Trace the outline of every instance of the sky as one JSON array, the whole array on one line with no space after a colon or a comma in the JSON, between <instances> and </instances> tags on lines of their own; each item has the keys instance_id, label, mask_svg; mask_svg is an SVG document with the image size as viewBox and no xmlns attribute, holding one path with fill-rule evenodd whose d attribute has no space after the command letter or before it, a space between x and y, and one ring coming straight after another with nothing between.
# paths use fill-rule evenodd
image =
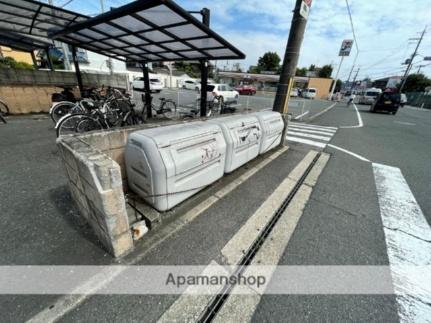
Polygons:
<instances>
[{"instance_id":1,"label":"sky","mask_svg":"<svg viewBox=\"0 0 431 323\"><path fill-rule=\"evenodd\" d=\"M431 0L349 0L356 34L359 53L355 70L359 67L358 79L369 77L373 79L404 74L405 66L401 64L412 54L417 41L408 39L418 38L428 23L429 26L414 62L412 71L416 72L420 65L430 64L421 68L421 72L431 77L431 61L423 61L423 56L431 56ZM219 62L218 67L231 66L238 62L245 71L251 65L256 65L259 57L268 51L275 51L283 58L289 32L295 0L176 0L175 2L188 10L199 10L204 7L211 9L211 28L229 41L246 54L246 59L239 61ZM300 54L298 67L307 67L312 64L319 66L330 63L334 68L333 77L340 63L338 52L343 39L352 39L353 37L345 0L313 0ZM100 1L74 0L64 8L87 14L92 15L100 13ZM340 70L339 78L346 80L352 68L356 52L354 48L350 57L345 58ZM105 0L105 8L118 7L132 1L122 0ZM60 6L70 0L54 0L55 5Z\"/></svg>"}]
</instances>

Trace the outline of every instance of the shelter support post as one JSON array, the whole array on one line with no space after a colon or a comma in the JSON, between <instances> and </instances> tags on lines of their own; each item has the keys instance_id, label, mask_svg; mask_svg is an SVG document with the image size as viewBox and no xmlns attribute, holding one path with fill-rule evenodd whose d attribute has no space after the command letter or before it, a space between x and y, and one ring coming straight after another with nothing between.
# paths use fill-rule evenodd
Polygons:
<instances>
[{"instance_id":1,"label":"shelter support post","mask_svg":"<svg viewBox=\"0 0 431 323\"><path fill-rule=\"evenodd\" d=\"M54 71L54 66L50 56L49 49L50 48L46 48L45 50L47 59L47 63L50 70L53 71Z\"/></svg>"},{"instance_id":2,"label":"shelter support post","mask_svg":"<svg viewBox=\"0 0 431 323\"><path fill-rule=\"evenodd\" d=\"M207 95L208 73L208 61L206 60L201 60L200 63L201 75L200 108L200 116L202 117L206 117L207 113ZM202 20L203 24L207 26L208 28L210 25L210 11L208 8L204 8L201 10Z\"/></svg>"},{"instance_id":3,"label":"shelter support post","mask_svg":"<svg viewBox=\"0 0 431 323\"><path fill-rule=\"evenodd\" d=\"M36 70L37 68L38 70L37 60L33 49L30 53L32 58L33 64Z\"/></svg>"},{"instance_id":4,"label":"shelter support post","mask_svg":"<svg viewBox=\"0 0 431 323\"><path fill-rule=\"evenodd\" d=\"M78 61L77 56L76 46L72 46L72 57L75 69L76 76L78 84L79 89L82 97L83 94L83 87L82 76L80 70ZM67 59L66 57L63 59Z\"/></svg>"},{"instance_id":5,"label":"shelter support post","mask_svg":"<svg viewBox=\"0 0 431 323\"><path fill-rule=\"evenodd\" d=\"M148 63L144 63L143 66L144 86L145 99L145 103L144 106L146 107L147 117L148 118L152 118L152 112L151 105L152 101L150 85L149 72Z\"/></svg>"},{"instance_id":6,"label":"shelter support post","mask_svg":"<svg viewBox=\"0 0 431 323\"><path fill-rule=\"evenodd\" d=\"M204 60L202 60L201 62L200 60L201 77L201 81L200 102L200 116L204 118L207 114L207 93L208 73L208 61Z\"/></svg>"}]
</instances>

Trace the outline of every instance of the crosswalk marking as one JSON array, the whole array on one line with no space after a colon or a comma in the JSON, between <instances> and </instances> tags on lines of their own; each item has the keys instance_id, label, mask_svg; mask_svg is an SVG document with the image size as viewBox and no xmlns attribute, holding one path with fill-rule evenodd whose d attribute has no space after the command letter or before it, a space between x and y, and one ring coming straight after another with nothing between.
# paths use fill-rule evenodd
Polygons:
<instances>
[{"instance_id":1,"label":"crosswalk marking","mask_svg":"<svg viewBox=\"0 0 431 323\"><path fill-rule=\"evenodd\" d=\"M320 126L290 122L288 126L287 137L286 137L288 141L300 143L312 146L321 148L325 148L332 138L336 132L338 128L332 127Z\"/></svg>"},{"instance_id":2,"label":"crosswalk marking","mask_svg":"<svg viewBox=\"0 0 431 323\"><path fill-rule=\"evenodd\" d=\"M290 141L302 143L313 146L321 148L325 148L326 146L326 144L310 140L301 138L293 137L292 137L288 135L287 138L288 141Z\"/></svg>"},{"instance_id":3,"label":"crosswalk marking","mask_svg":"<svg viewBox=\"0 0 431 323\"><path fill-rule=\"evenodd\" d=\"M314 128L319 129L325 131L335 131L339 129L336 127L327 126L323 126L307 124L300 123L294 122L289 122L290 127L291 126L295 126L309 128Z\"/></svg>"},{"instance_id":4,"label":"crosswalk marking","mask_svg":"<svg viewBox=\"0 0 431 323\"><path fill-rule=\"evenodd\" d=\"M293 131L292 131L287 132L291 135L305 137L309 138L318 139L324 141L330 141L332 136L330 137L323 136L311 134L301 132Z\"/></svg>"},{"instance_id":5,"label":"crosswalk marking","mask_svg":"<svg viewBox=\"0 0 431 323\"><path fill-rule=\"evenodd\" d=\"M431 277L429 267L431 263L431 229L404 176L399 168L373 163L373 168L380 210L387 247L389 260L398 307L400 322L429 322L431 315Z\"/></svg>"},{"instance_id":6,"label":"crosswalk marking","mask_svg":"<svg viewBox=\"0 0 431 323\"><path fill-rule=\"evenodd\" d=\"M331 134L336 132L336 130L330 129L324 129L320 128L310 127L304 125L304 126L293 125L289 124L289 127L297 129L299 128L300 129L311 131L317 131L319 132Z\"/></svg>"}]
</instances>

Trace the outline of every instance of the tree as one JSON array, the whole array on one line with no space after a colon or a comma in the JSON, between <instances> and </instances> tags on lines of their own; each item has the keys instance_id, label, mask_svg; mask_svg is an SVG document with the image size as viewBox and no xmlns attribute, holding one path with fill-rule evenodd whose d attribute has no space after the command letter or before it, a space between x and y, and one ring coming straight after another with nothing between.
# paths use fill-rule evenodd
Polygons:
<instances>
[{"instance_id":1,"label":"tree","mask_svg":"<svg viewBox=\"0 0 431 323\"><path fill-rule=\"evenodd\" d=\"M311 64L308 70L311 71L315 71L316 67L314 64Z\"/></svg>"},{"instance_id":2,"label":"tree","mask_svg":"<svg viewBox=\"0 0 431 323\"><path fill-rule=\"evenodd\" d=\"M30 64L23 62L17 62L14 58L10 57L0 57L0 68L4 68L21 69L26 69L30 70L34 69L34 66Z\"/></svg>"},{"instance_id":3,"label":"tree","mask_svg":"<svg viewBox=\"0 0 431 323\"><path fill-rule=\"evenodd\" d=\"M337 80L335 88L335 92L340 92L343 84L341 80Z\"/></svg>"},{"instance_id":4,"label":"tree","mask_svg":"<svg viewBox=\"0 0 431 323\"><path fill-rule=\"evenodd\" d=\"M267 52L263 55L264 56L259 58L258 63L258 68L262 71L276 71L278 70L281 59L280 58L276 52Z\"/></svg>"},{"instance_id":5,"label":"tree","mask_svg":"<svg viewBox=\"0 0 431 323\"><path fill-rule=\"evenodd\" d=\"M427 78L425 75L421 74L412 74L408 76L408 77L403 90L405 92L424 92L426 87L431 86L431 79Z\"/></svg>"},{"instance_id":6,"label":"tree","mask_svg":"<svg viewBox=\"0 0 431 323\"><path fill-rule=\"evenodd\" d=\"M318 77L325 78L330 78L333 70L333 67L330 65L324 65L319 71L318 73Z\"/></svg>"},{"instance_id":7,"label":"tree","mask_svg":"<svg viewBox=\"0 0 431 323\"><path fill-rule=\"evenodd\" d=\"M176 70L183 72L187 74L191 77L196 78L200 75L200 69L198 65L196 64L192 64L188 62L179 61L174 63L174 66Z\"/></svg>"},{"instance_id":8,"label":"tree","mask_svg":"<svg viewBox=\"0 0 431 323\"><path fill-rule=\"evenodd\" d=\"M252 66L249 67L248 72L249 73L256 74L260 74L261 71L259 67L257 66L252 65Z\"/></svg>"},{"instance_id":9,"label":"tree","mask_svg":"<svg viewBox=\"0 0 431 323\"><path fill-rule=\"evenodd\" d=\"M297 68L296 72L296 76L298 76L305 77L307 72L307 68L305 67L301 68Z\"/></svg>"}]
</instances>

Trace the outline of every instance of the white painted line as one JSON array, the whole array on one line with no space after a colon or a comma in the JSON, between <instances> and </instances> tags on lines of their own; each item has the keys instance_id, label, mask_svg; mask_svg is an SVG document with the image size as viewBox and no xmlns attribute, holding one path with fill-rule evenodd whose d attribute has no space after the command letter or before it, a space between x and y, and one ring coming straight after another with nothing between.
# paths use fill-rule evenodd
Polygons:
<instances>
[{"instance_id":1,"label":"white painted line","mask_svg":"<svg viewBox=\"0 0 431 323\"><path fill-rule=\"evenodd\" d=\"M179 297L176 300L164 314L159 319L156 323L185 322L196 322L201 314L205 309L215 294L219 293L219 286L205 286L195 285L197 286L189 285L184 293ZM212 260L210 263L201 274L201 276L227 275L228 273L223 266L218 265L216 261Z\"/></svg>"},{"instance_id":2,"label":"white painted line","mask_svg":"<svg viewBox=\"0 0 431 323\"><path fill-rule=\"evenodd\" d=\"M377 192L390 265L398 307L400 322L428 322L431 317L431 287L429 270L422 275L418 269L418 274L412 276L411 271L402 269L411 266L418 267L431 265L431 229L422 211L401 172L399 168L373 163L373 168Z\"/></svg>"},{"instance_id":3,"label":"white painted line","mask_svg":"<svg viewBox=\"0 0 431 323\"><path fill-rule=\"evenodd\" d=\"M314 128L319 130L323 130L332 131L334 132L338 130L338 128L336 127L327 126L323 126L311 124L307 124L294 122L290 122L289 125L290 127L291 125L293 126L309 128Z\"/></svg>"},{"instance_id":4,"label":"white painted line","mask_svg":"<svg viewBox=\"0 0 431 323\"><path fill-rule=\"evenodd\" d=\"M428 112L431 111L430 109L419 108L410 106L404 106L405 109L408 109L418 111L424 111Z\"/></svg>"},{"instance_id":5,"label":"white painted line","mask_svg":"<svg viewBox=\"0 0 431 323\"><path fill-rule=\"evenodd\" d=\"M295 137L289 136L289 135L286 137L288 141L291 141L305 144L321 148L325 148L326 146L326 144L306 139Z\"/></svg>"},{"instance_id":6,"label":"white painted line","mask_svg":"<svg viewBox=\"0 0 431 323\"><path fill-rule=\"evenodd\" d=\"M308 133L319 134L327 136L331 136L332 137L335 133L336 132L331 132L316 130L312 130L308 128L302 128L290 125L288 128L288 132L291 128L294 131L298 131Z\"/></svg>"},{"instance_id":7,"label":"white painted line","mask_svg":"<svg viewBox=\"0 0 431 323\"><path fill-rule=\"evenodd\" d=\"M305 116L309 114L309 111L307 111L298 116L294 118L294 120L298 120Z\"/></svg>"},{"instance_id":8,"label":"white painted line","mask_svg":"<svg viewBox=\"0 0 431 323\"><path fill-rule=\"evenodd\" d=\"M320 112L310 117L309 120L313 120L323 114L327 112L333 108L337 103L335 103L333 104L327 108Z\"/></svg>"},{"instance_id":9,"label":"white painted line","mask_svg":"<svg viewBox=\"0 0 431 323\"><path fill-rule=\"evenodd\" d=\"M330 147L343 152L352 156L356 158L366 162L370 162L370 160L362 156L345 149L331 144L328 144L328 147Z\"/></svg>"},{"instance_id":10,"label":"white painted line","mask_svg":"<svg viewBox=\"0 0 431 323\"><path fill-rule=\"evenodd\" d=\"M353 106L356 112L356 113L358 120L358 125L354 126L347 126L341 127L339 128L348 129L359 128L363 127L363 123L362 118L356 105L356 104L353 103Z\"/></svg>"},{"instance_id":11,"label":"white painted line","mask_svg":"<svg viewBox=\"0 0 431 323\"><path fill-rule=\"evenodd\" d=\"M317 154L317 151L310 150L303 159L289 174L272 193L259 207L253 214L231 239L226 244L221 251L221 253L224 257L227 264L230 265L238 265L244 254L257 238L263 229L271 219L277 210L281 206L287 195L291 192L295 185L303 175L307 169L312 163Z\"/></svg>"},{"instance_id":12,"label":"white painted line","mask_svg":"<svg viewBox=\"0 0 431 323\"><path fill-rule=\"evenodd\" d=\"M268 237L263 244L260 250L256 253L255 257L252 261L251 265L268 266L274 266L266 269L265 276L271 278L275 269L289 242L303 213L305 206L308 201L312 191L312 188L306 185L302 185L293 199L281 216ZM232 322L250 322L254 314L270 280L269 278L264 285L258 288L246 287L255 291L255 294L241 295L243 287L238 285L234 287L230 295L213 321L217 323ZM248 267L244 274L254 276L253 267Z\"/></svg>"},{"instance_id":13,"label":"white painted line","mask_svg":"<svg viewBox=\"0 0 431 323\"><path fill-rule=\"evenodd\" d=\"M331 139L331 137L328 137L316 135L304 133L293 131L288 130L288 135L292 135L302 137L316 139L329 142Z\"/></svg>"},{"instance_id":14,"label":"white painted line","mask_svg":"<svg viewBox=\"0 0 431 323\"><path fill-rule=\"evenodd\" d=\"M394 121L394 123L400 124L403 125L414 126L417 124L413 123L407 122L398 121Z\"/></svg>"}]
</instances>

